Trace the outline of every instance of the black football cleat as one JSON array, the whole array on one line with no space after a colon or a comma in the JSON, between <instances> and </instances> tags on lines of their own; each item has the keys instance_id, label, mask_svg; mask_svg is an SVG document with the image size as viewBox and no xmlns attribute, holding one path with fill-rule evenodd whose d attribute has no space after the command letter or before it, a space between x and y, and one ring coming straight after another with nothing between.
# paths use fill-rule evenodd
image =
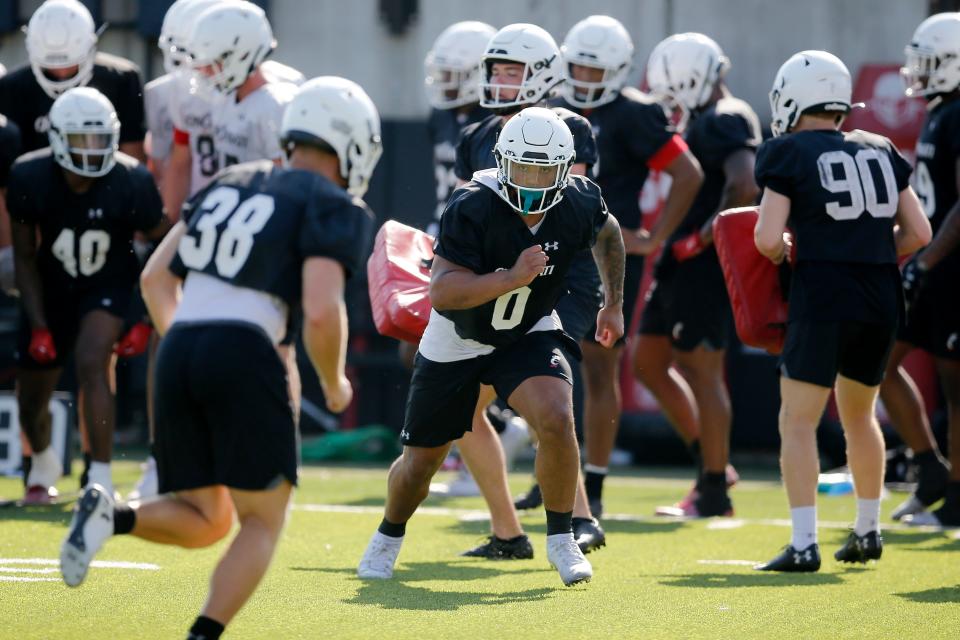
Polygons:
<instances>
[{"instance_id":1,"label":"black football cleat","mask_svg":"<svg viewBox=\"0 0 960 640\"><path fill-rule=\"evenodd\" d=\"M819 570L821 563L821 558L818 545L814 543L802 550L797 550L791 545L787 545L778 556L766 563L754 566L754 570L763 571L794 572L815 572Z\"/></svg>"},{"instance_id":2,"label":"black football cleat","mask_svg":"<svg viewBox=\"0 0 960 640\"><path fill-rule=\"evenodd\" d=\"M589 507L594 518L598 519L602 517L604 509L603 506L603 502L600 497L588 499Z\"/></svg>"},{"instance_id":3,"label":"black football cleat","mask_svg":"<svg viewBox=\"0 0 960 640\"><path fill-rule=\"evenodd\" d=\"M495 560L530 559L534 557L533 548L527 535L523 534L508 540L504 540L492 535L482 544L473 549L464 552L460 555L467 557L480 557Z\"/></svg>"},{"instance_id":4,"label":"black football cleat","mask_svg":"<svg viewBox=\"0 0 960 640\"><path fill-rule=\"evenodd\" d=\"M534 484L528 492L518 497L514 502L514 507L518 510L526 510L535 509L541 507L543 503L542 495L539 484Z\"/></svg>"},{"instance_id":5,"label":"black football cleat","mask_svg":"<svg viewBox=\"0 0 960 640\"><path fill-rule=\"evenodd\" d=\"M863 564L870 560L878 560L882 556L883 544L882 538L878 532L872 531L863 536L858 536L855 532L851 531L845 544L834 554L836 560L846 563L859 563Z\"/></svg>"},{"instance_id":6,"label":"black football cleat","mask_svg":"<svg viewBox=\"0 0 960 640\"><path fill-rule=\"evenodd\" d=\"M574 538L582 553L586 554L605 546L606 542L605 532L596 518L591 519L583 518L573 518L573 530Z\"/></svg>"}]
</instances>

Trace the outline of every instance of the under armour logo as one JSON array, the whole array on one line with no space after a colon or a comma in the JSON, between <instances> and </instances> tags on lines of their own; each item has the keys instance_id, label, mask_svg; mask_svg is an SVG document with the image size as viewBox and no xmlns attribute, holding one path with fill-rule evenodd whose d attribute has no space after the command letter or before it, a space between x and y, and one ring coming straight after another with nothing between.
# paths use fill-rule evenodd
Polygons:
<instances>
[{"instance_id":1,"label":"under armour logo","mask_svg":"<svg viewBox=\"0 0 960 640\"><path fill-rule=\"evenodd\" d=\"M410 435L409 432L404 429L402 429L400 433L400 439L405 441L410 439Z\"/></svg>"},{"instance_id":2,"label":"under armour logo","mask_svg":"<svg viewBox=\"0 0 960 640\"><path fill-rule=\"evenodd\" d=\"M812 562L812 553L808 550L806 550L801 553L793 553L794 564L800 564L803 559L803 561Z\"/></svg>"},{"instance_id":3,"label":"under armour logo","mask_svg":"<svg viewBox=\"0 0 960 640\"><path fill-rule=\"evenodd\" d=\"M95 209L88 209L88 218L92 220L95 219L103 219L103 208L97 208Z\"/></svg>"},{"instance_id":4,"label":"under armour logo","mask_svg":"<svg viewBox=\"0 0 960 640\"><path fill-rule=\"evenodd\" d=\"M682 322L677 322L674 326L672 330L672 336L674 341L680 340L684 326Z\"/></svg>"},{"instance_id":5,"label":"under armour logo","mask_svg":"<svg viewBox=\"0 0 960 640\"><path fill-rule=\"evenodd\" d=\"M558 250L558 248L559 244L558 241L548 242L544 243L544 251L554 250Z\"/></svg>"}]
</instances>

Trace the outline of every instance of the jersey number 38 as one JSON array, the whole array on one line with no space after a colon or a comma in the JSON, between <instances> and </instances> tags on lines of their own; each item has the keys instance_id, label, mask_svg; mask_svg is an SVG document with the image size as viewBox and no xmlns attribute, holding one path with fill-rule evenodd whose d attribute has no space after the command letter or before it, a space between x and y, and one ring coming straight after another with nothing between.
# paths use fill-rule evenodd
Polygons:
<instances>
[{"instance_id":1,"label":"jersey number 38","mask_svg":"<svg viewBox=\"0 0 960 640\"><path fill-rule=\"evenodd\" d=\"M206 196L198 209L199 218L191 231L181 239L178 249L180 257L185 266L196 271L204 271L213 259L216 270L222 278L232 278L239 273L249 256L254 244L254 235L260 232L274 213L275 202L273 197L260 192L242 201L238 189L221 185ZM218 227L226 220L226 226L218 234Z\"/></svg>"}]
</instances>

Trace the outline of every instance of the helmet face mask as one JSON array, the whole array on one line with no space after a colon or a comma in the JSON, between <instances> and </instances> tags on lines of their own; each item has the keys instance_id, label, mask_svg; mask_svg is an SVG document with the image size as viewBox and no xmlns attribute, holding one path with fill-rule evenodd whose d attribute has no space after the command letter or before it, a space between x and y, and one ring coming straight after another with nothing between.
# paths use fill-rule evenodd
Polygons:
<instances>
[{"instance_id":1,"label":"helmet face mask","mask_svg":"<svg viewBox=\"0 0 960 640\"><path fill-rule=\"evenodd\" d=\"M655 47L649 58L646 76L650 90L665 106L672 113L678 129L683 129L690 116L709 103L717 87L729 69L730 63L717 43L707 36L699 33L681 33L666 38Z\"/></svg>"},{"instance_id":2,"label":"helmet face mask","mask_svg":"<svg viewBox=\"0 0 960 640\"><path fill-rule=\"evenodd\" d=\"M549 91L563 80L559 49L551 35L536 25L520 23L507 26L497 32L487 45L481 62L480 105L502 114L509 113L525 106L534 105L545 99ZM511 82L515 77L511 74L504 83L505 76L495 73L507 66L516 65L518 82Z\"/></svg>"},{"instance_id":3,"label":"helmet face mask","mask_svg":"<svg viewBox=\"0 0 960 640\"><path fill-rule=\"evenodd\" d=\"M480 98L480 61L489 40L497 31L491 26L481 22L467 21L453 24L443 31L432 46L424 61L425 77L424 81L426 94L430 105L434 108L443 110L456 108L478 102Z\"/></svg>"},{"instance_id":4,"label":"helmet face mask","mask_svg":"<svg viewBox=\"0 0 960 640\"><path fill-rule=\"evenodd\" d=\"M567 66L567 76L565 82L567 99L578 106L589 107L597 106L604 103L605 94L608 90L608 86L613 77L617 74L617 70L583 63L577 63L569 62Z\"/></svg>"},{"instance_id":5,"label":"helmet face mask","mask_svg":"<svg viewBox=\"0 0 960 640\"><path fill-rule=\"evenodd\" d=\"M905 49L905 63L900 72L906 84L906 95L912 97L931 97L956 91L960 85L960 13L940 13L929 17L920 24L915 31L911 42Z\"/></svg>"},{"instance_id":6,"label":"helmet face mask","mask_svg":"<svg viewBox=\"0 0 960 640\"><path fill-rule=\"evenodd\" d=\"M544 108L534 107L523 110L506 123L500 133L494 151L497 167L498 195L521 215L534 215L543 213L561 201L575 156L573 139L568 127L554 112Z\"/></svg>"},{"instance_id":7,"label":"helmet face mask","mask_svg":"<svg viewBox=\"0 0 960 640\"><path fill-rule=\"evenodd\" d=\"M615 100L626 83L632 63L634 48L629 34L620 22L609 16L595 15L580 21L570 29L561 48L564 63L565 81L560 90L566 100L571 104L581 108L594 108Z\"/></svg>"},{"instance_id":8,"label":"helmet face mask","mask_svg":"<svg viewBox=\"0 0 960 640\"><path fill-rule=\"evenodd\" d=\"M96 178L108 174L116 162L115 154L119 147L120 124L112 105L106 97L94 89L84 87L72 89L59 97L51 108L48 137L53 155L57 163L66 170L83 177Z\"/></svg>"}]
</instances>

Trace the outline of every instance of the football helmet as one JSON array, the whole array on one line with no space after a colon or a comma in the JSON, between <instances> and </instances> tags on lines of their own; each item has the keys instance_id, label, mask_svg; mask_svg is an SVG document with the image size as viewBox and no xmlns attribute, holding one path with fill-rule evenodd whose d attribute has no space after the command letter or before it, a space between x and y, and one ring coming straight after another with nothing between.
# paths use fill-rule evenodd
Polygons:
<instances>
[{"instance_id":1,"label":"football helmet","mask_svg":"<svg viewBox=\"0 0 960 640\"><path fill-rule=\"evenodd\" d=\"M609 16L593 15L580 21L570 29L560 49L564 65L565 82L560 89L567 102L582 108L594 108L614 100L625 84L632 63L634 48L630 35L619 21ZM572 64L604 70L602 79L596 82L577 80L573 77Z\"/></svg>"},{"instance_id":2,"label":"football helmet","mask_svg":"<svg viewBox=\"0 0 960 640\"><path fill-rule=\"evenodd\" d=\"M665 100L672 106L680 110L682 122L686 120L691 113L707 104L716 86L728 71L730 63L717 43L707 36L699 33L683 33L673 35L660 42L654 49L649 58L646 71L647 82L653 94Z\"/></svg>"},{"instance_id":3,"label":"football helmet","mask_svg":"<svg viewBox=\"0 0 960 640\"><path fill-rule=\"evenodd\" d=\"M339 160L341 176L346 180L348 192L360 198L365 194L375 167L382 153L380 118L376 107L364 90L352 81L337 76L325 76L312 79L303 84L285 111L281 127L281 140L288 154L297 143L328 148L335 152Z\"/></svg>"},{"instance_id":4,"label":"football helmet","mask_svg":"<svg viewBox=\"0 0 960 640\"><path fill-rule=\"evenodd\" d=\"M85 6L75 0L47 0L32 15L26 28L26 47L32 71L38 83L47 95L55 99L69 89L87 84L92 77L98 37L92 16ZM61 79L49 74L50 70L70 68L75 66L79 69L70 77Z\"/></svg>"},{"instance_id":5,"label":"football helmet","mask_svg":"<svg viewBox=\"0 0 960 640\"><path fill-rule=\"evenodd\" d=\"M772 116L771 128L775 137L790 131L802 115L809 112L848 114L852 107L852 83L850 73L842 61L834 55L824 51L809 50L797 53L786 61L780 68L775 78L769 97Z\"/></svg>"},{"instance_id":6,"label":"football helmet","mask_svg":"<svg viewBox=\"0 0 960 640\"><path fill-rule=\"evenodd\" d=\"M201 86L208 86L225 95L234 93L272 52L277 44L265 12L251 2L217 2L199 14L196 18L187 41L192 67Z\"/></svg>"},{"instance_id":7,"label":"football helmet","mask_svg":"<svg viewBox=\"0 0 960 640\"><path fill-rule=\"evenodd\" d=\"M929 96L952 92L960 86L960 13L950 12L937 14L929 17L918 26L909 45L905 49L906 65L900 69L906 83L906 96Z\"/></svg>"},{"instance_id":8,"label":"football helmet","mask_svg":"<svg viewBox=\"0 0 960 640\"><path fill-rule=\"evenodd\" d=\"M553 111L540 107L530 107L521 111L508 120L499 134L494 153L498 171L497 178L500 186L498 193L512 208L524 215L544 213L562 200L570 169L574 163L575 153L573 136L565 122Z\"/></svg>"},{"instance_id":9,"label":"football helmet","mask_svg":"<svg viewBox=\"0 0 960 640\"><path fill-rule=\"evenodd\" d=\"M552 36L542 28L533 24L519 23L506 26L498 31L489 42L481 61L481 84L480 105L499 113L508 113L526 105L533 105L543 100L551 89L563 80L560 52ZM492 78L493 65L498 62L515 63L524 65L521 84L493 83ZM501 99L501 92L516 90L518 95L511 99Z\"/></svg>"},{"instance_id":10,"label":"football helmet","mask_svg":"<svg viewBox=\"0 0 960 640\"><path fill-rule=\"evenodd\" d=\"M170 7L164 17L158 42L158 46L162 52L164 69L168 73L188 68L190 60L187 43L194 22L199 15L207 9L214 5L229 0L177 0Z\"/></svg>"},{"instance_id":11,"label":"football helmet","mask_svg":"<svg viewBox=\"0 0 960 640\"><path fill-rule=\"evenodd\" d=\"M48 131L48 138L52 153L57 163L67 170L82 176L95 178L105 175L115 166L115 155L119 146L120 123L112 103L99 91L90 87L77 87L67 91L56 99L49 112L50 127Z\"/></svg>"},{"instance_id":12,"label":"football helmet","mask_svg":"<svg viewBox=\"0 0 960 640\"><path fill-rule=\"evenodd\" d=\"M425 58L425 87L428 100L431 106L437 109L452 109L479 101L479 92L480 60L486 49L487 44L497 31L493 27L483 22L473 21L463 21L449 26L440 34Z\"/></svg>"}]
</instances>

